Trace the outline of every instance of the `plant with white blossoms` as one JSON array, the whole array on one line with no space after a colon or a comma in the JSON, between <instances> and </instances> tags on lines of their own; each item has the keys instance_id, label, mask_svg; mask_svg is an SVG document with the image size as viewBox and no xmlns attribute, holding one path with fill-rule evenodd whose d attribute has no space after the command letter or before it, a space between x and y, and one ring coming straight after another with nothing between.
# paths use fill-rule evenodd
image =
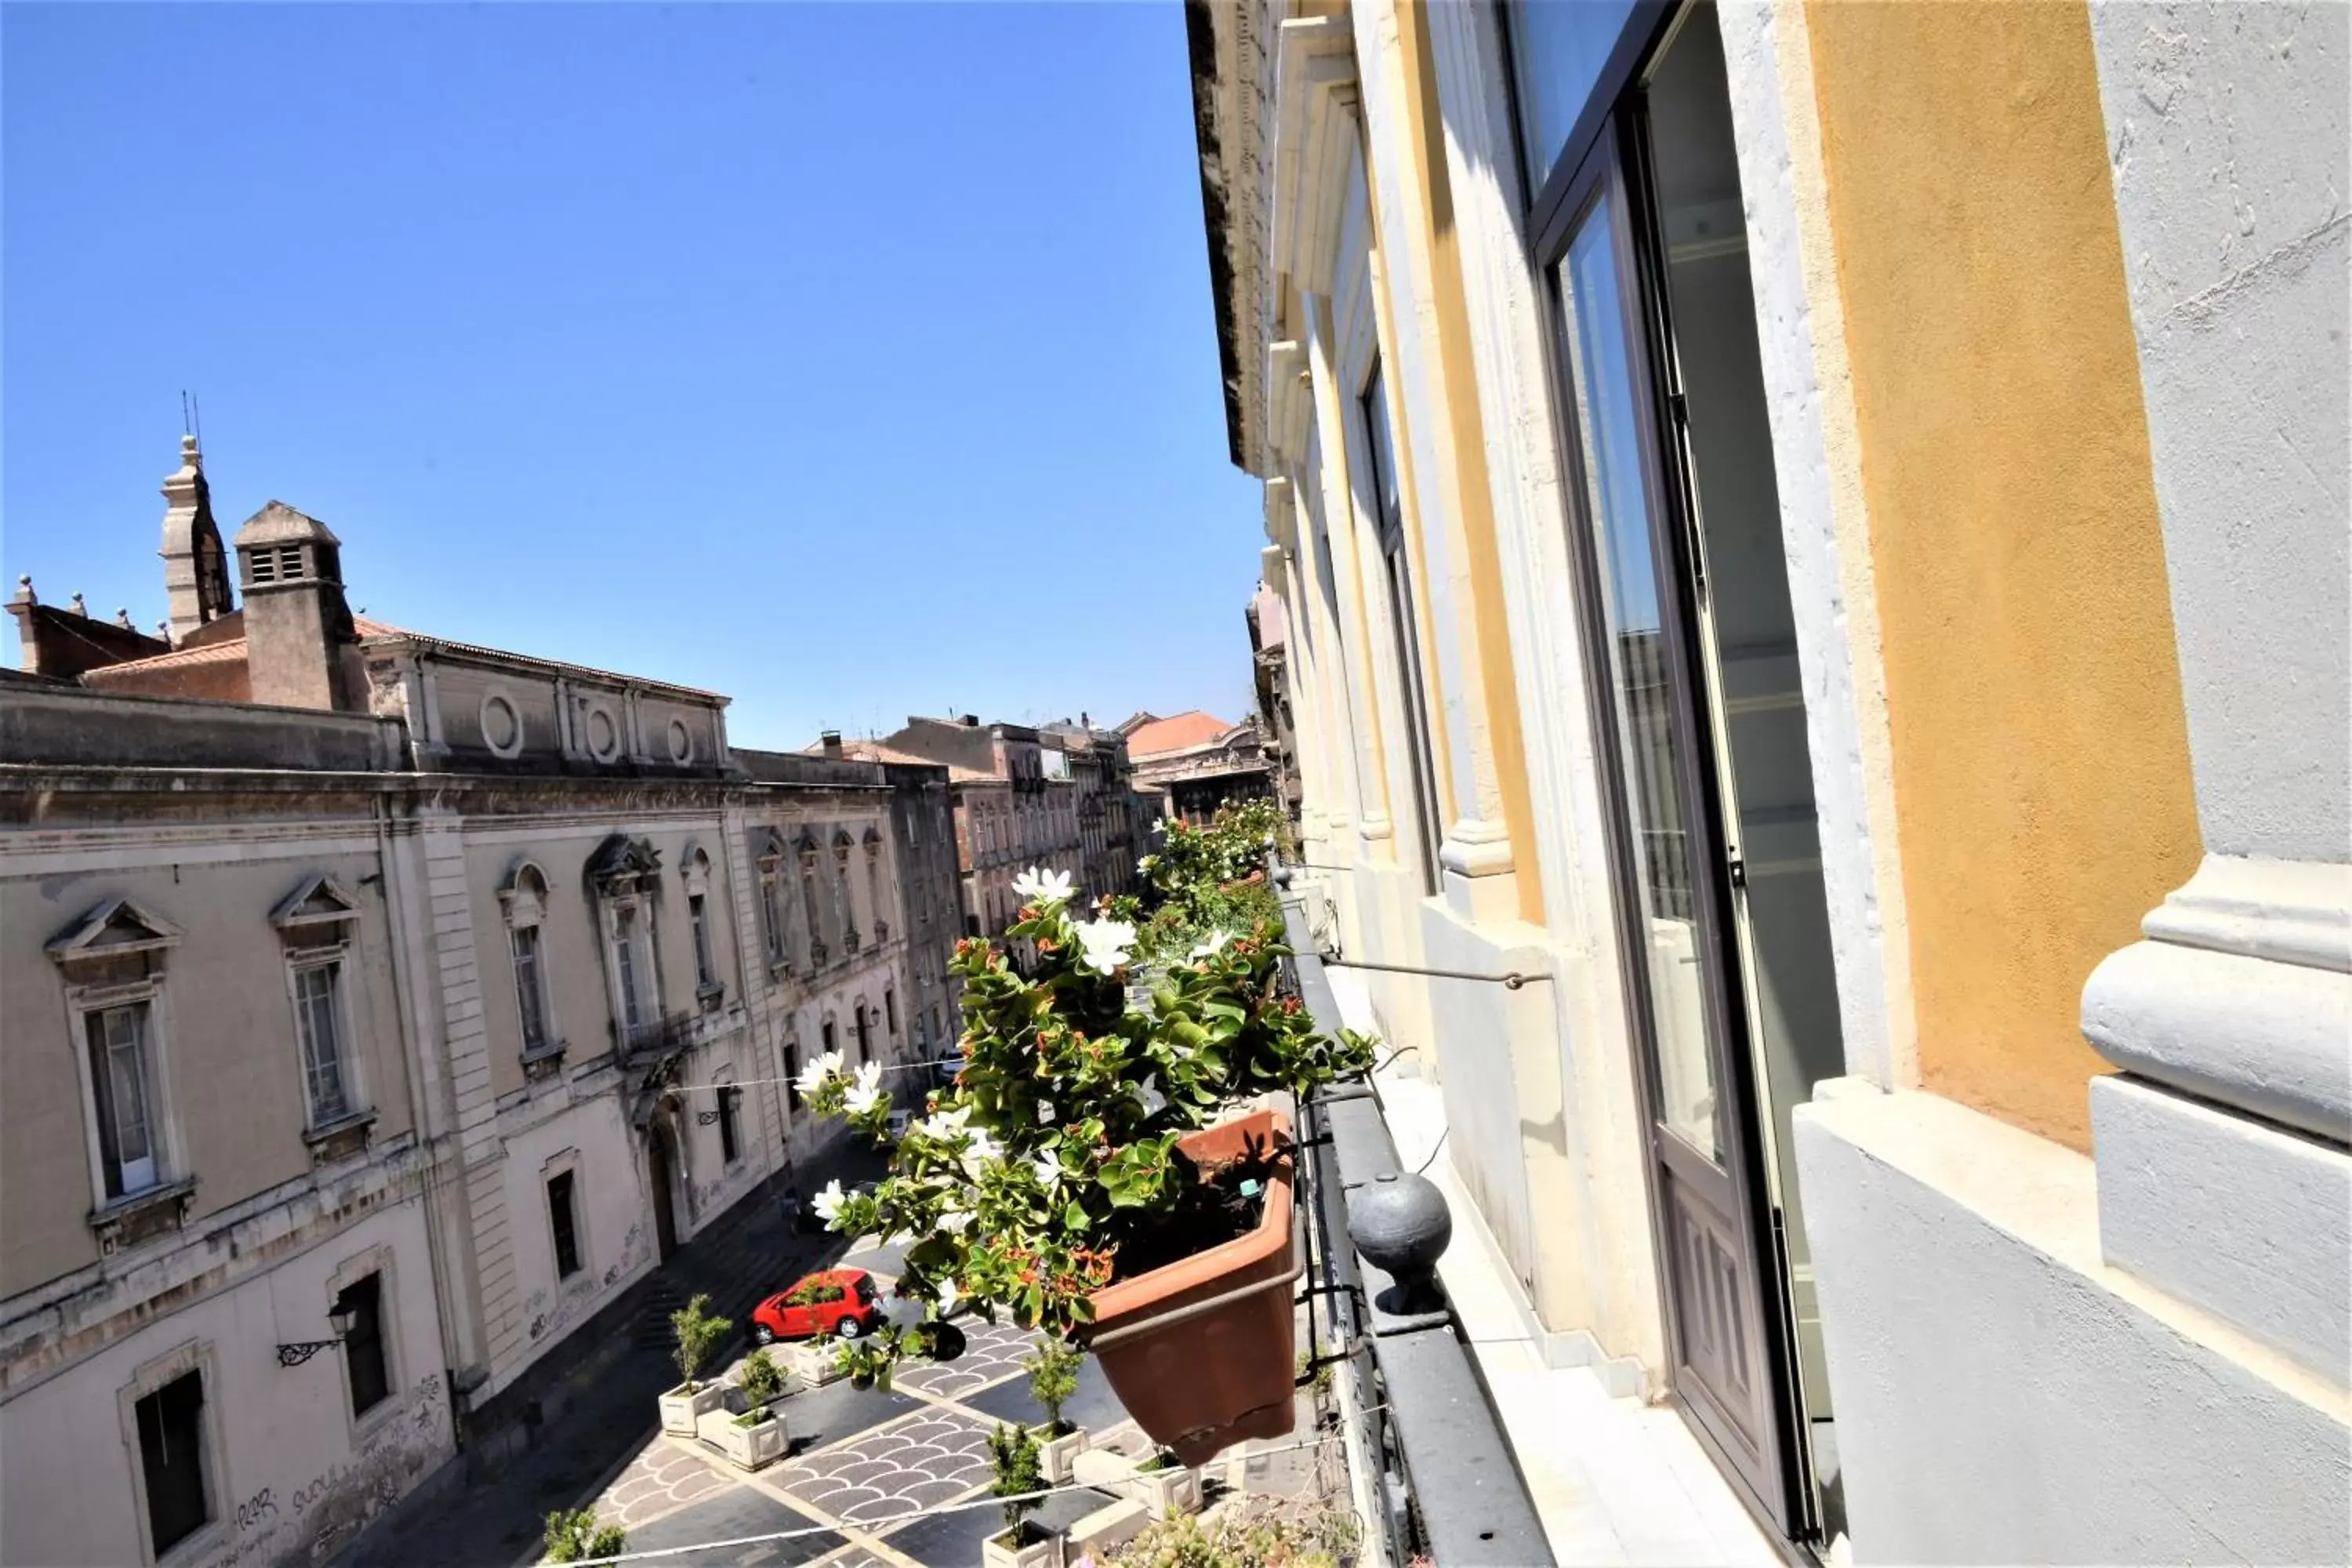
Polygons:
<instances>
[{"instance_id":1,"label":"plant with white blossoms","mask_svg":"<svg viewBox=\"0 0 2352 1568\"><path fill-rule=\"evenodd\" d=\"M1033 866L1014 879L1011 886L1013 892L1024 904L1066 903L1070 900L1073 880L1067 872L1047 870Z\"/></svg>"},{"instance_id":2,"label":"plant with white blossoms","mask_svg":"<svg viewBox=\"0 0 2352 1568\"><path fill-rule=\"evenodd\" d=\"M851 1085L844 1093L844 1107L852 1118L866 1115L882 1103L883 1094L880 1087L883 1071L882 1064L877 1061L867 1061L859 1068Z\"/></svg>"},{"instance_id":3,"label":"plant with white blossoms","mask_svg":"<svg viewBox=\"0 0 2352 1568\"><path fill-rule=\"evenodd\" d=\"M1077 918L1066 877L1037 871L1021 879L1026 900L1007 934L1036 953L1026 975L986 941L960 942L951 966L963 982L963 1065L952 1087L931 1092L890 1147L890 1172L872 1187L845 1195L830 1186L818 1205L834 1231L905 1244L898 1297L927 1305L923 1316L894 1310L870 1337L844 1344L841 1360L853 1374L886 1378L898 1356L922 1348L929 1325L960 1308L1068 1337L1092 1319L1091 1294L1118 1277L1122 1251L1153 1231L1198 1176L1174 1146L1179 1138L1216 1120L1232 1105L1273 1089L1299 1093L1369 1065L1370 1043L1349 1033L1327 1037L1277 985L1279 961L1288 951L1264 927L1213 944L1157 977L1146 1004L1129 1005L1126 973L1137 931L1126 920ZM810 1092L810 1104L882 1141L890 1121L889 1098L863 1068L855 1078L835 1066Z\"/></svg>"}]
</instances>

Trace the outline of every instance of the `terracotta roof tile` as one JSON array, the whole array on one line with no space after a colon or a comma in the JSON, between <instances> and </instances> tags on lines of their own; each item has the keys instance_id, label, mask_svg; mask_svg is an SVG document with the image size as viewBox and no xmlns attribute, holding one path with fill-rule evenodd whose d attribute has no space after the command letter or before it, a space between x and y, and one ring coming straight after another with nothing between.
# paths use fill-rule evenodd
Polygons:
<instances>
[{"instance_id":1,"label":"terracotta roof tile","mask_svg":"<svg viewBox=\"0 0 2352 1568\"><path fill-rule=\"evenodd\" d=\"M1128 736L1129 757L1137 760L1210 744L1230 732L1234 726L1203 710L1195 710L1143 724Z\"/></svg>"}]
</instances>

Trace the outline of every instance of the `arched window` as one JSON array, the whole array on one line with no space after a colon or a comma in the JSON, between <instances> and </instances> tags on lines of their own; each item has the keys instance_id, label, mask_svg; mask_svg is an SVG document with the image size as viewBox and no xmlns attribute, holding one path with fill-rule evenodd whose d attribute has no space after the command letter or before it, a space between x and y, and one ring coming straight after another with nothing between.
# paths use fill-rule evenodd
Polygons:
<instances>
[{"instance_id":1,"label":"arched window","mask_svg":"<svg viewBox=\"0 0 2352 1568\"><path fill-rule=\"evenodd\" d=\"M543 1077L559 1064L565 1047L554 1026L552 1000L542 928L549 910L548 880L542 868L527 858L514 862L498 893L506 918L518 1012L520 1055L528 1077Z\"/></svg>"}]
</instances>

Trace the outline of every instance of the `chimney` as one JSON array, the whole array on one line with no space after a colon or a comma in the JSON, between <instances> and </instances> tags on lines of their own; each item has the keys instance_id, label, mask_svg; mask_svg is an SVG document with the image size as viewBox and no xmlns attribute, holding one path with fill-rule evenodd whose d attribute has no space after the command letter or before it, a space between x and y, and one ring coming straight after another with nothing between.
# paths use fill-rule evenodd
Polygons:
<instances>
[{"instance_id":1,"label":"chimney","mask_svg":"<svg viewBox=\"0 0 2352 1568\"><path fill-rule=\"evenodd\" d=\"M356 658L347 658L357 640L340 574L340 540L322 523L273 500L243 525L235 539L247 603L244 613L251 699L256 703L355 711L364 707Z\"/></svg>"},{"instance_id":2,"label":"chimney","mask_svg":"<svg viewBox=\"0 0 2352 1568\"><path fill-rule=\"evenodd\" d=\"M977 728L980 722L976 714L966 714L961 716L961 724L969 728Z\"/></svg>"},{"instance_id":3,"label":"chimney","mask_svg":"<svg viewBox=\"0 0 2352 1568\"><path fill-rule=\"evenodd\" d=\"M164 480L161 490L167 501L160 553L164 561L173 643L233 609L226 555L212 510L198 444L193 436L183 435L181 468Z\"/></svg>"},{"instance_id":4,"label":"chimney","mask_svg":"<svg viewBox=\"0 0 2352 1568\"><path fill-rule=\"evenodd\" d=\"M820 741L824 755L832 759L840 759L845 755L841 733L835 730L827 730L821 732Z\"/></svg>"}]
</instances>

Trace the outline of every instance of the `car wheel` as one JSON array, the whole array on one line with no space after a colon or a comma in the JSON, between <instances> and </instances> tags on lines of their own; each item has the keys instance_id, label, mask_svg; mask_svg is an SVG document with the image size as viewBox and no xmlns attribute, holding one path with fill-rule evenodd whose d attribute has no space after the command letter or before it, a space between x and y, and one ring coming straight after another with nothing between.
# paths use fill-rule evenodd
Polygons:
<instances>
[{"instance_id":1,"label":"car wheel","mask_svg":"<svg viewBox=\"0 0 2352 1568\"><path fill-rule=\"evenodd\" d=\"M852 1317L845 1317L837 1323L836 1330L837 1336L845 1340L855 1340L862 1336L865 1331L865 1326L858 1319Z\"/></svg>"},{"instance_id":2,"label":"car wheel","mask_svg":"<svg viewBox=\"0 0 2352 1568\"><path fill-rule=\"evenodd\" d=\"M773 1331L766 1323L755 1320L751 1332L751 1337L755 1344L763 1347L774 1343L776 1336Z\"/></svg>"}]
</instances>

